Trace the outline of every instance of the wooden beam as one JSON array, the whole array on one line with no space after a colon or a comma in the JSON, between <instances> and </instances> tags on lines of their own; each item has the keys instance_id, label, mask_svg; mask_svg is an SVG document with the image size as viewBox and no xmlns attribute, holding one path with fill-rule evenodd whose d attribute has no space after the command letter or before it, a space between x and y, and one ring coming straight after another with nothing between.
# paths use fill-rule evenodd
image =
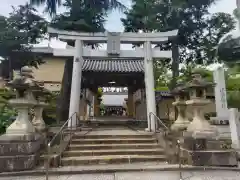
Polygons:
<instances>
[{"instance_id":1,"label":"wooden beam","mask_svg":"<svg viewBox=\"0 0 240 180\"><path fill-rule=\"evenodd\" d=\"M91 58L92 56L93 58L100 57L108 57L107 51L105 50L101 50L88 48L84 48L83 53L83 57ZM120 52L120 56L118 57L125 58L133 57L136 58L143 58L144 56L144 50L139 48L135 49L137 50L121 50ZM75 50L74 48L69 48L71 49L54 49L53 51L53 55L56 56L61 56L70 57L74 56ZM161 51L154 49L152 49L152 52L153 58L172 58L172 51Z\"/></svg>"}]
</instances>

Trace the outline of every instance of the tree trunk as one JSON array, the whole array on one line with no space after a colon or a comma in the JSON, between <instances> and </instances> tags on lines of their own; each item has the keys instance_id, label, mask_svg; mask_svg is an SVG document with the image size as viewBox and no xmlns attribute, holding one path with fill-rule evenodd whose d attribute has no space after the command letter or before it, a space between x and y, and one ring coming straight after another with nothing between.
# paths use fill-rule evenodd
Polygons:
<instances>
[{"instance_id":1,"label":"tree trunk","mask_svg":"<svg viewBox=\"0 0 240 180\"><path fill-rule=\"evenodd\" d=\"M72 59L68 59L65 61L64 72L62 81L62 85L60 94L57 101L57 123L62 122L60 121L65 121L68 119L69 111L70 96L71 90L72 73L73 67L73 59L71 58Z\"/></svg>"},{"instance_id":2,"label":"tree trunk","mask_svg":"<svg viewBox=\"0 0 240 180\"><path fill-rule=\"evenodd\" d=\"M72 0L72 1L71 16L74 17L79 17L75 15L77 15L78 12L79 14L79 7L81 7L81 1L77 0Z\"/></svg>"},{"instance_id":3,"label":"tree trunk","mask_svg":"<svg viewBox=\"0 0 240 180\"><path fill-rule=\"evenodd\" d=\"M178 46L176 42L173 42L172 47L172 55L173 53L172 62L172 68L171 66L172 72L172 78L171 85L170 89L172 89L176 86L177 82L177 79L179 75L179 51Z\"/></svg>"}]
</instances>

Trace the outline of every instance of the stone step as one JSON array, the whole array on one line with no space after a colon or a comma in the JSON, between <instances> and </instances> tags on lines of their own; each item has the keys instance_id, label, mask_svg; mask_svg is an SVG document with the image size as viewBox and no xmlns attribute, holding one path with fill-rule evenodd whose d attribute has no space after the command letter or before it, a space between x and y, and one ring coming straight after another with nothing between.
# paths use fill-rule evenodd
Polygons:
<instances>
[{"instance_id":1,"label":"stone step","mask_svg":"<svg viewBox=\"0 0 240 180\"><path fill-rule=\"evenodd\" d=\"M70 151L79 150L98 150L103 149L101 150L118 149L144 149L159 148L159 145L156 143L140 143L142 144L136 143L138 144L70 144L69 149Z\"/></svg>"},{"instance_id":2,"label":"stone step","mask_svg":"<svg viewBox=\"0 0 240 180\"><path fill-rule=\"evenodd\" d=\"M133 139L142 138L153 138L153 134L140 134L124 135L86 135L82 136L84 135L79 135L75 134L72 139L115 139L113 138L119 139L123 139L132 138L130 139L135 138Z\"/></svg>"},{"instance_id":3,"label":"stone step","mask_svg":"<svg viewBox=\"0 0 240 180\"><path fill-rule=\"evenodd\" d=\"M154 138L146 138L142 139L144 138L134 139L136 138L132 139L120 139L114 138L116 139L75 139L71 141L71 144L122 144L139 143L155 143L158 141Z\"/></svg>"},{"instance_id":4,"label":"stone step","mask_svg":"<svg viewBox=\"0 0 240 180\"><path fill-rule=\"evenodd\" d=\"M92 164L111 164L126 163L141 162L160 161L166 161L166 157L163 155L121 155L109 155L105 156L93 156L75 157L63 157L61 162L63 166L72 166Z\"/></svg>"},{"instance_id":5,"label":"stone step","mask_svg":"<svg viewBox=\"0 0 240 180\"><path fill-rule=\"evenodd\" d=\"M78 156L76 157L83 156L93 156L110 155L162 155L164 154L164 150L160 148L156 148L152 149L116 149L98 150L90 150L72 151L68 151L64 152L63 157L69 157Z\"/></svg>"}]
</instances>

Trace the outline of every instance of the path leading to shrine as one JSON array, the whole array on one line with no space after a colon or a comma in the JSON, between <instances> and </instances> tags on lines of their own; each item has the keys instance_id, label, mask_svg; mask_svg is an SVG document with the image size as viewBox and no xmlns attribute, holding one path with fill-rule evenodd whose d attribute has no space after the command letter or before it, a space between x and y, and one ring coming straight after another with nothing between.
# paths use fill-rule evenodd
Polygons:
<instances>
[{"instance_id":1,"label":"path leading to shrine","mask_svg":"<svg viewBox=\"0 0 240 180\"><path fill-rule=\"evenodd\" d=\"M175 171L162 171L160 172L130 172L132 173L127 172L121 173L99 174L90 174L72 175L50 176L49 180L179 180L179 172ZM182 176L182 180L239 180L240 178L240 172L230 171L221 171L217 170L219 171L194 171L184 172ZM10 177L0 178L0 180L45 180L45 177L38 177L40 176L34 177L29 176L27 177Z\"/></svg>"}]
</instances>

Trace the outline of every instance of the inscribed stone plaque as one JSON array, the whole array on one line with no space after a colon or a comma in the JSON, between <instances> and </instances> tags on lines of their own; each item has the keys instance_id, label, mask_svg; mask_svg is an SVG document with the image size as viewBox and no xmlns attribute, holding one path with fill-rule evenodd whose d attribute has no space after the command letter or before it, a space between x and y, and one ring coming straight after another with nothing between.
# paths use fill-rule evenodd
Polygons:
<instances>
[{"instance_id":1,"label":"inscribed stone plaque","mask_svg":"<svg viewBox=\"0 0 240 180\"><path fill-rule=\"evenodd\" d=\"M216 84L215 87L215 99L216 107L217 117L221 118L225 118L228 119L228 112L227 101L226 90L225 79L224 70L221 66L214 71L214 83Z\"/></svg>"},{"instance_id":2,"label":"inscribed stone plaque","mask_svg":"<svg viewBox=\"0 0 240 180\"><path fill-rule=\"evenodd\" d=\"M120 33L114 32L108 32L107 50L108 54L111 55L120 55Z\"/></svg>"}]
</instances>

